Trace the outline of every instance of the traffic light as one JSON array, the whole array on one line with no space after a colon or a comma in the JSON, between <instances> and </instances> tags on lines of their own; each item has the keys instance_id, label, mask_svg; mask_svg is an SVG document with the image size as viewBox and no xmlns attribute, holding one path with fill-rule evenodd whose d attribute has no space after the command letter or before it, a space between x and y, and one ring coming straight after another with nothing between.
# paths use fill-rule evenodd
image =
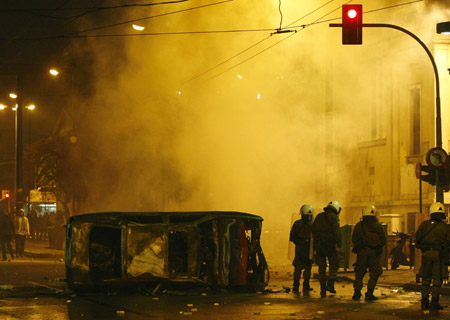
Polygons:
<instances>
[{"instance_id":1,"label":"traffic light","mask_svg":"<svg viewBox=\"0 0 450 320\"><path fill-rule=\"evenodd\" d=\"M438 170L439 174L439 184L442 189L443 190L447 192L450 190L450 166L449 166L442 168L435 168L431 166L427 165L421 165L421 171L422 171L428 174L421 174L421 176L422 180L432 185L436 185L436 170Z\"/></svg>"},{"instance_id":2,"label":"traffic light","mask_svg":"<svg viewBox=\"0 0 450 320\"><path fill-rule=\"evenodd\" d=\"M439 183L443 191L448 192L450 191L450 165L448 165L443 168L444 169L440 169L439 176Z\"/></svg>"},{"instance_id":3,"label":"traffic light","mask_svg":"<svg viewBox=\"0 0 450 320\"><path fill-rule=\"evenodd\" d=\"M10 198L10 191L8 190L2 190L2 199L4 199L9 200Z\"/></svg>"},{"instance_id":4,"label":"traffic light","mask_svg":"<svg viewBox=\"0 0 450 320\"><path fill-rule=\"evenodd\" d=\"M422 180L432 185L436 185L436 175L435 171L436 169L428 165L421 165L421 171L422 171L428 174L421 174L421 176Z\"/></svg>"},{"instance_id":5,"label":"traffic light","mask_svg":"<svg viewBox=\"0 0 450 320\"><path fill-rule=\"evenodd\" d=\"M362 44L362 5L342 5L342 44Z\"/></svg>"}]
</instances>

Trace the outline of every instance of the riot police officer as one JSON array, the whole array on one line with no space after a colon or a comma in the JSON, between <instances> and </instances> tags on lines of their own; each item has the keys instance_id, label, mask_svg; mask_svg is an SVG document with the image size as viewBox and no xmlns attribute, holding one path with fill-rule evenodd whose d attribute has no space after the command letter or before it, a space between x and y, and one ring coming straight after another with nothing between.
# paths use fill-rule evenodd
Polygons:
<instances>
[{"instance_id":1,"label":"riot police officer","mask_svg":"<svg viewBox=\"0 0 450 320\"><path fill-rule=\"evenodd\" d=\"M339 266L338 250L341 251L342 241L340 231L339 214L342 208L337 201L332 201L324 208L324 212L320 213L315 219L312 225L312 229L314 241L314 248L316 253L315 257L315 261L318 266L320 287L320 293L321 297L326 297L326 290L332 293L336 293L334 286L334 284ZM326 275L327 259L329 264L329 271L328 280Z\"/></svg>"},{"instance_id":2,"label":"riot police officer","mask_svg":"<svg viewBox=\"0 0 450 320\"><path fill-rule=\"evenodd\" d=\"M295 244L295 256L293 262L294 269L293 292L297 293L299 292L300 278L303 269L303 292L313 291L310 284L312 261L310 257L310 249L312 232L311 228L311 224L314 210L313 210L312 206L306 204L301 207L300 211L301 219L297 220L293 225L290 232L290 241Z\"/></svg>"},{"instance_id":3,"label":"riot police officer","mask_svg":"<svg viewBox=\"0 0 450 320\"><path fill-rule=\"evenodd\" d=\"M430 285L433 280L433 286L438 288L442 286L442 271L445 260L448 260L448 254L446 258L444 252L448 252L448 243L449 237L447 224L443 221L446 217L444 204L437 202L430 205L430 219L421 223L416 233L416 245L422 252L422 263L420 271L420 275L422 279L422 290L421 308L424 310L428 309L435 310L442 310L443 308L439 303L439 290L431 290ZM432 295L431 304L429 300L430 290Z\"/></svg>"},{"instance_id":4,"label":"riot police officer","mask_svg":"<svg viewBox=\"0 0 450 320\"><path fill-rule=\"evenodd\" d=\"M381 259L382 249L386 244L387 238L384 230L382 226L378 221L377 216L377 208L372 205L363 208L362 220L356 224L352 236L353 252L357 254L357 258L355 266L355 275L353 300L359 300L361 297L361 292L363 285L363 278L369 268L370 279L367 284L367 291L365 295L365 300L368 301L379 300L373 294L378 278L382 274Z\"/></svg>"}]
</instances>

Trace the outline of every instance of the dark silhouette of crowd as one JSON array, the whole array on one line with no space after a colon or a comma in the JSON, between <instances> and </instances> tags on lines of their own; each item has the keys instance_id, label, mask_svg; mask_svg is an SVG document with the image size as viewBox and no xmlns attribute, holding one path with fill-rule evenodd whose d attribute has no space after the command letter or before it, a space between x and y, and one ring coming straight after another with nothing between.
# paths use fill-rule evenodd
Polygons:
<instances>
[{"instance_id":1,"label":"dark silhouette of crowd","mask_svg":"<svg viewBox=\"0 0 450 320\"><path fill-rule=\"evenodd\" d=\"M65 223L69 217L60 210L56 212L46 212L39 214L34 210L30 210L26 216L25 211L21 209L15 214L5 209L0 209L0 243L2 250L2 260L4 261L23 256L26 244L26 239L48 241L48 248L60 250L64 249L65 233ZM13 251L13 241L15 245L15 254ZM10 259L6 254L9 253Z\"/></svg>"}]
</instances>

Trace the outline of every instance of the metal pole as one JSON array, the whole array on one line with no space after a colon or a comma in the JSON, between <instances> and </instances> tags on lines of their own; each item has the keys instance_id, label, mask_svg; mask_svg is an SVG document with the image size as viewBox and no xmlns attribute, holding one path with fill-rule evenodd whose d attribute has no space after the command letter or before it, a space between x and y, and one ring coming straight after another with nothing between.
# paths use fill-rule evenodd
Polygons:
<instances>
[{"instance_id":1,"label":"metal pole","mask_svg":"<svg viewBox=\"0 0 450 320\"><path fill-rule=\"evenodd\" d=\"M27 213L29 214L31 207L31 191L30 193L31 185L31 175L32 177L31 170L31 165L29 165L29 166L27 169L28 174L27 185L27 195L28 199L27 204ZM32 147L31 146L31 114L32 114L31 110L28 110L28 148Z\"/></svg>"},{"instance_id":2,"label":"metal pole","mask_svg":"<svg viewBox=\"0 0 450 320\"><path fill-rule=\"evenodd\" d=\"M23 144L23 118L22 79L21 74L18 74L17 93L17 99L16 122L16 212L23 207Z\"/></svg>"},{"instance_id":3,"label":"metal pole","mask_svg":"<svg viewBox=\"0 0 450 320\"><path fill-rule=\"evenodd\" d=\"M419 193L420 197L419 198L419 212L422 213L422 174L420 174L419 183Z\"/></svg>"},{"instance_id":4,"label":"metal pole","mask_svg":"<svg viewBox=\"0 0 450 320\"><path fill-rule=\"evenodd\" d=\"M428 48L423 42L423 41L414 34L406 29L395 25L389 24L362 24L362 27L389 28L398 30L403 32L410 36L418 42L426 52L432 64L434 72L436 85L436 148L442 148L442 139L441 116L440 93L440 88L438 70L434 58L432 54ZM439 171L436 167L435 171L436 177L436 202L440 202L443 203L443 191L439 183ZM329 27L342 27L342 24L330 24Z\"/></svg>"}]
</instances>

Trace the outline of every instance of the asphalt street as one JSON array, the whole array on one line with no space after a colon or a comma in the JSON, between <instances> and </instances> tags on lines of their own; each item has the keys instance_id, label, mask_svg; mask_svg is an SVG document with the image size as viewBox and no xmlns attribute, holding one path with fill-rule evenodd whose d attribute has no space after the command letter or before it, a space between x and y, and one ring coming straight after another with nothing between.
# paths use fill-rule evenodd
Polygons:
<instances>
[{"instance_id":1,"label":"asphalt street","mask_svg":"<svg viewBox=\"0 0 450 320\"><path fill-rule=\"evenodd\" d=\"M0 262L0 319L174 319L186 317L196 319L360 319L421 319L450 318L450 295L441 296L441 304L447 306L441 311L424 312L420 308L420 296L413 271L405 267L399 270L385 270L374 293L381 299L375 302L355 301L351 299L353 291L352 284L353 272L340 272L336 287L337 293L320 299L318 281L314 278L310 283L315 290L308 294L293 294L290 290L293 268L289 265L272 265L270 286L263 292L239 292L227 290L208 290L204 288L167 288L161 287L156 291L144 289L129 291L111 290L105 293L94 293L76 294L66 288L64 271L63 252L46 248L41 245L29 244L25 257L7 262ZM318 271L314 267L313 274Z\"/></svg>"}]
</instances>

